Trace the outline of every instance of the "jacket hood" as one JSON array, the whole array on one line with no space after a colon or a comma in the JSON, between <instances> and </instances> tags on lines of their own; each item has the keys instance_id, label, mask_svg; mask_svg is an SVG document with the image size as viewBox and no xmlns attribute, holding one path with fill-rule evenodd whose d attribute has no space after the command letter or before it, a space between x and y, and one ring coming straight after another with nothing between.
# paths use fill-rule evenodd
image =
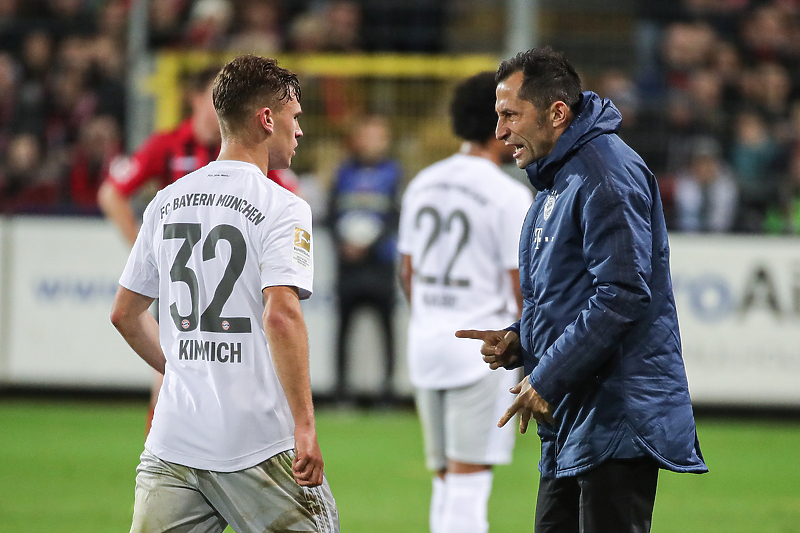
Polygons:
<instances>
[{"instance_id":1,"label":"jacket hood","mask_svg":"<svg viewBox=\"0 0 800 533\"><path fill-rule=\"evenodd\" d=\"M553 184L556 173L577 150L600 135L618 132L622 119L621 114L610 100L599 97L596 93L588 91L582 93L580 106L577 115L558 139L554 148L551 153L527 166L525 170L532 185L538 191L550 188Z\"/></svg>"}]
</instances>

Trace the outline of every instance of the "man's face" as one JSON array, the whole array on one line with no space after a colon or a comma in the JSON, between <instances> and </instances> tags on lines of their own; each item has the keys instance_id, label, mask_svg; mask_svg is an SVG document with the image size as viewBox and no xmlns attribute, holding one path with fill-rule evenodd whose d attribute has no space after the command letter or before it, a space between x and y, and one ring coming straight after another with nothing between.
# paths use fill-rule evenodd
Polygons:
<instances>
[{"instance_id":1,"label":"man's face","mask_svg":"<svg viewBox=\"0 0 800 533\"><path fill-rule=\"evenodd\" d=\"M269 170L285 169L290 166L292 157L295 153L294 151L298 144L297 139L303 135L299 122L299 118L302 112L301 106L297 99L293 98L279 103L273 113L274 127L269 144Z\"/></svg>"},{"instance_id":2,"label":"man's face","mask_svg":"<svg viewBox=\"0 0 800 533\"><path fill-rule=\"evenodd\" d=\"M519 168L524 168L533 162L549 154L555 145L557 138L552 122L549 118L549 109L546 116L540 118L540 114L532 103L519 97L519 93L523 79L523 73L520 71L513 74L498 85L496 91L496 111L498 115L498 121L496 131L496 138L514 147L513 157Z\"/></svg>"}]
</instances>

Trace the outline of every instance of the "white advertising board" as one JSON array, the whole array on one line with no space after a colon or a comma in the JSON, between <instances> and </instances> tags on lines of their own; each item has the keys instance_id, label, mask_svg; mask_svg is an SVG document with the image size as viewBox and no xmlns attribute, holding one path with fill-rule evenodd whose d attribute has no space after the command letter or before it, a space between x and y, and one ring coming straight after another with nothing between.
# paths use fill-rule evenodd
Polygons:
<instances>
[{"instance_id":1,"label":"white advertising board","mask_svg":"<svg viewBox=\"0 0 800 533\"><path fill-rule=\"evenodd\" d=\"M110 323L109 312L128 253L126 245L113 226L101 219L16 217L0 225L7 238L7 267L4 290L0 297L0 311L8 309L8 320L0 322L0 346L0 382L21 385L148 389L151 379L150 369L125 343ZM315 230L315 270L314 295L302 304L309 334L312 387L315 392L329 392L335 384L335 351L338 322L336 305L334 249L328 233L323 229ZM376 361L376 345L380 344L378 331L370 321L356 320L350 381L356 390L367 392L378 389L381 379L381 361ZM411 390L405 370L405 328L408 310L399 306L397 321L397 391L407 394Z\"/></svg>"},{"instance_id":2,"label":"white advertising board","mask_svg":"<svg viewBox=\"0 0 800 533\"><path fill-rule=\"evenodd\" d=\"M110 308L128 252L123 240L110 224L98 219L18 217L10 220L6 228L8 241L10 289L7 294L8 356L7 368L10 381L17 384L40 385L106 387L148 387L151 380L150 369L126 344L109 321Z\"/></svg>"},{"instance_id":3,"label":"white advertising board","mask_svg":"<svg viewBox=\"0 0 800 533\"><path fill-rule=\"evenodd\" d=\"M749 405L753 406L784 405L800 406L800 238L671 235L670 239L672 275L680 323L684 357L694 404Z\"/></svg>"},{"instance_id":4,"label":"white advertising board","mask_svg":"<svg viewBox=\"0 0 800 533\"><path fill-rule=\"evenodd\" d=\"M5 267L5 263L8 258L5 248L6 246L5 233L7 217L0 216L0 384L7 382L8 378L7 372L8 368L7 352L9 331L6 319L6 309L8 302L7 296L10 285L10 281L6 275L8 270Z\"/></svg>"},{"instance_id":5,"label":"white advertising board","mask_svg":"<svg viewBox=\"0 0 800 533\"><path fill-rule=\"evenodd\" d=\"M151 376L149 368L127 346L109 322L110 306L129 250L113 226L100 219L19 217L0 220L0 384L147 389ZM671 266L686 366L692 397L696 405L800 406L800 239L756 237L671 235ZM310 339L312 388L317 392L329 392L334 383L336 327L335 263L332 243L324 230L315 228L315 271L314 296L303 304ZM377 355L381 343L373 319L367 314L356 323L350 378L355 390L367 392L378 389L383 366ZM406 307L398 306L396 325L397 350L396 385L400 393L410 392L405 363Z\"/></svg>"}]
</instances>

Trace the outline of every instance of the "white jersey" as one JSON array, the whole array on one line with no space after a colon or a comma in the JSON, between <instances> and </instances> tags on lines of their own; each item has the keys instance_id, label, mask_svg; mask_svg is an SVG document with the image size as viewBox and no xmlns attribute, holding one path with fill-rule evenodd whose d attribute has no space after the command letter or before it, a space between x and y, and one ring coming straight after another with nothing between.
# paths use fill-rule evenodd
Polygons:
<instances>
[{"instance_id":1,"label":"white jersey","mask_svg":"<svg viewBox=\"0 0 800 533\"><path fill-rule=\"evenodd\" d=\"M271 286L297 286L302 299L311 295L313 274L310 208L306 202L269 180L255 165L238 161L215 161L179 180L159 192L145 211L143 224L119 284L135 292L159 299L160 341L167 363L151 429L144 447L162 460L204 470L228 472L248 468L293 447L294 424L288 403L272 363L262 323L264 307L262 289Z\"/></svg>"},{"instance_id":2,"label":"white jersey","mask_svg":"<svg viewBox=\"0 0 800 533\"><path fill-rule=\"evenodd\" d=\"M424 169L412 181L405 192L402 204L398 248L400 253L411 256L413 268L411 314L408 343L409 370L412 383L419 388L451 388L473 383L491 371L480 355L478 342L456 338L453 333L460 329L502 329L516 321L518 310L508 271L518 268L519 237L525 216L532 202L531 191L504 173L491 161L480 157L458 154Z\"/></svg>"}]
</instances>

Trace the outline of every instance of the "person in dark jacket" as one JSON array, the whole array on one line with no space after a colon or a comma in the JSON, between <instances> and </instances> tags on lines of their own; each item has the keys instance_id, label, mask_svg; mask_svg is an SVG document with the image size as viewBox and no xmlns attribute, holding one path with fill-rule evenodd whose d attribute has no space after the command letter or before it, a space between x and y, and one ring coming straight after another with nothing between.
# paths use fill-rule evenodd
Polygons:
<instances>
[{"instance_id":1,"label":"person in dark jacket","mask_svg":"<svg viewBox=\"0 0 800 533\"><path fill-rule=\"evenodd\" d=\"M511 391L519 395L498 424L502 425L519 412L522 434L531 418L536 419L542 446L535 532L540 533L649 532L659 469L699 473L707 471L699 448L684 366L669 267L669 243L656 179L639 156L617 136L622 117L612 103L591 92L582 92L579 76L562 55L547 48L530 50L502 63L497 74L497 137L514 146L517 165L525 170L538 193L524 223L520 243L520 276L524 306L521 320L503 331L458 331L456 336L483 340L481 351L491 368L524 366L526 378Z\"/></svg>"}]
</instances>

